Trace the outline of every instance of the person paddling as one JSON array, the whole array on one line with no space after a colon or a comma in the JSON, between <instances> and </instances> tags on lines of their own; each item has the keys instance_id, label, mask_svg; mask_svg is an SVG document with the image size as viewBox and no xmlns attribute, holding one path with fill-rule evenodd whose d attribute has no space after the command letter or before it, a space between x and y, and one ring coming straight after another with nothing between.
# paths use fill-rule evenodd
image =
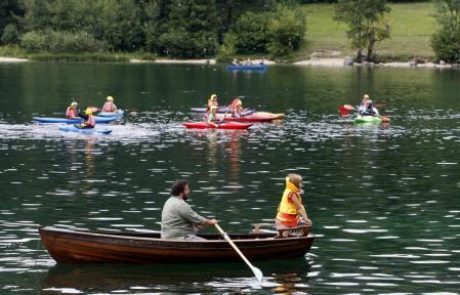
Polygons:
<instances>
[{"instance_id":1,"label":"person paddling","mask_svg":"<svg viewBox=\"0 0 460 295\"><path fill-rule=\"evenodd\" d=\"M78 103L75 101L74 101L67 107L66 112L66 117L72 119L77 118L79 113L78 107Z\"/></svg>"},{"instance_id":2,"label":"person paddling","mask_svg":"<svg viewBox=\"0 0 460 295\"><path fill-rule=\"evenodd\" d=\"M287 237L289 233L285 230L295 228L301 225L312 226L312 221L308 217L307 213L302 203L301 193L303 193L302 189L302 178L300 175L291 173L285 179L286 187L279 205L277 211L275 222L276 227L279 232L283 232L281 237Z\"/></svg>"},{"instance_id":3,"label":"person paddling","mask_svg":"<svg viewBox=\"0 0 460 295\"><path fill-rule=\"evenodd\" d=\"M84 122L78 125L75 125L75 127L82 129L87 129L94 128L96 124L95 116L93 115L93 111L91 107L86 108L86 109L84 114L79 114L80 117L83 118Z\"/></svg>"},{"instance_id":4,"label":"person paddling","mask_svg":"<svg viewBox=\"0 0 460 295\"><path fill-rule=\"evenodd\" d=\"M207 105L207 109L208 115L210 112L212 107L216 107L216 111L218 107L218 98L216 94L212 94L208 100Z\"/></svg>"},{"instance_id":5,"label":"person paddling","mask_svg":"<svg viewBox=\"0 0 460 295\"><path fill-rule=\"evenodd\" d=\"M373 116L380 117L379 111L378 110L373 103L372 100L368 100L367 103L366 108L361 114L361 115L366 116Z\"/></svg>"},{"instance_id":6,"label":"person paddling","mask_svg":"<svg viewBox=\"0 0 460 295\"><path fill-rule=\"evenodd\" d=\"M365 94L363 97L363 98L360 105L358 107L358 112L359 114L363 114L366 110L368 105L368 100L369 102L370 98L368 94Z\"/></svg>"},{"instance_id":7,"label":"person paddling","mask_svg":"<svg viewBox=\"0 0 460 295\"><path fill-rule=\"evenodd\" d=\"M238 98L234 98L233 100L228 107L228 108L232 115L232 117L237 117L237 118L241 117L241 116L243 109L243 105L241 99L237 97Z\"/></svg>"},{"instance_id":8,"label":"person paddling","mask_svg":"<svg viewBox=\"0 0 460 295\"><path fill-rule=\"evenodd\" d=\"M172 186L170 192L171 195L164 205L162 210L161 221L161 238L166 239L202 240L204 239L196 235L199 229L204 226L213 225L218 222L214 219L208 219L195 212L186 201L188 200L190 192L189 184L187 180L177 180Z\"/></svg>"},{"instance_id":9,"label":"person paddling","mask_svg":"<svg viewBox=\"0 0 460 295\"><path fill-rule=\"evenodd\" d=\"M103 112L117 112L118 109L114 102L113 103L114 99L112 96L108 96L106 99L106 101L103 106L102 109Z\"/></svg>"}]
</instances>

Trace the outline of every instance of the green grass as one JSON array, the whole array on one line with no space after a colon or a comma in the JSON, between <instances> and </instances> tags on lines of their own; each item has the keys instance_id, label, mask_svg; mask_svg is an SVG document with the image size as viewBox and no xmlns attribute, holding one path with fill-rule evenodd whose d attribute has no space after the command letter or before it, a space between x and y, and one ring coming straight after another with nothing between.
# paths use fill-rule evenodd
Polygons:
<instances>
[{"instance_id":1,"label":"green grass","mask_svg":"<svg viewBox=\"0 0 460 295\"><path fill-rule=\"evenodd\" d=\"M435 57L430 45L430 41L432 34L436 31L437 25L434 15L436 10L434 2L422 2L418 3L390 4L391 10L389 17L391 29L391 38L379 43L375 48L378 55L387 59L396 60L406 60L416 57L431 59ZM356 51L350 47L350 43L346 35L347 26L343 23L339 23L333 20L334 10L334 4L304 4L303 8L307 16L307 30L305 36L307 40L300 50L295 55L295 59L308 59L314 52L324 56L333 56L337 55L341 56L354 55Z\"/></svg>"},{"instance_id":2,"label":"green grass","mask_svg":"<svg viewBox=\"0 0 460 295\"><path fill-rule=\"evenodd\" d=\"M98 52L66 53L53 53L49 52L29 53L17 46L0 46L0 56L23 58L27 58L36 61L52 61L75 62L127 62L131 59L151 60L155 60L156 56L152 53L142 52L122 53L118 52Z\"/></svg>"}]
</instances>

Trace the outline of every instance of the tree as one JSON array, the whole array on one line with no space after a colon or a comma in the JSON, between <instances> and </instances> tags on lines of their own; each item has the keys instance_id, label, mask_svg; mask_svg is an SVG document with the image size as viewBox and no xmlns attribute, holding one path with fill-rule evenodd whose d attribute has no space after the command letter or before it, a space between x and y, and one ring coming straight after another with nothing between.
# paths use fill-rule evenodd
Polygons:
<instances>
[{"instance_id":1,"label":"tree","mask_svg":"<svg viewBox=\"0 0 460 295\"><path fill-rule=\"evenodd\" d=\"M20 1L14 0L2 0L0 3L0 37L1 43L13 43L17 40L18 34L19 24L18 20L24 13L24 8Z\"/></svg>"},{"instance_id":2,"label":"tree","mask_svg":"<svg viewBox=\"0 0 460 295\"><path fill-rule=\"evenodd\" d=\"M441 28L432 36L432 47L438 59L451 63L460 63L460 0L443 0L438 2L438 9L437 18Z\"/></svg>"},{"instance_id":3,"label":"tree","mask_svg":"<svg viewBox=\"0 0 460 295\"><path fill-rule=\"evenodd\" d=\"M160 35L157 41L157 53L174 57L187 58L206 57L213 56L217 50L217 40L216 5L214 0L172 0L168 6L167 31Z\"/></svg>"},{"instance_id":4,"label":"tree","mask_svg":"<svg viewBox=\"0 0 460 295\"><path fill-rule=\"evenodd\" d=\"M347 24L349 28L346 35L351 39L352 45L355 49L358 49L357 56L357 61L361 63L363 56L363 50L367 51L365 60L370 61L374 60L374 47L376 43L390 37L390 28L388 23L386 17L390 10L386 3L386 0L340 0L336 6L334 19Z\"/></svg>"}]
</instances>

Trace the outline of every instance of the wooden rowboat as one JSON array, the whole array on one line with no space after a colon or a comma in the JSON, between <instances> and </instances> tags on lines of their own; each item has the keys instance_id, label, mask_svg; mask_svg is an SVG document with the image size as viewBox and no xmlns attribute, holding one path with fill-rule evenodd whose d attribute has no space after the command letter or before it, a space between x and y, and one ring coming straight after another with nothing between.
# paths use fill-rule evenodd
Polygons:
<instances>
[{"instance_id":1,"label":"wooden rowboat","mask_svg":"<svg viewBox=\"0 0 460 295\"><path fill-rule=\"evenodd\" d=\"M79 263L100 262L123 263L176 263L237 261L241 259L228 243L218 234L199 235L206 241L176 240L160 239L160 233L131 233L93 232L81 230L65 229L49 226L39 228L40 237L46 249L57 262L64 263ZM304 231L307 235L299 234L290 236L286 238L277 238L277 233L266 233L230 234L230 237L247 258L256 260L298 257L306 254L313 244L314 236Z\"/></svg>"}]
</instances>

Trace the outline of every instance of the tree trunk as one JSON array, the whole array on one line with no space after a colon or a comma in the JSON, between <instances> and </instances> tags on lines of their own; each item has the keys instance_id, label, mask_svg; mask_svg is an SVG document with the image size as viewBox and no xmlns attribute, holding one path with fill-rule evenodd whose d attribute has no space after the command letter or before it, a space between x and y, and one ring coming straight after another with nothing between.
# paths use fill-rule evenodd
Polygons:
<instances>
[{"instance_id":1,"label":"tree trunk","mask_svg":"<svg viewBox=\"0 0 460 295\"><path fill-rule=\"evenodd\" d=\"M362 50L360 49L358 49L357 56L356 62L357 61L359 63L361 63L363 58Z\"/></svg>"}]
</instances>

